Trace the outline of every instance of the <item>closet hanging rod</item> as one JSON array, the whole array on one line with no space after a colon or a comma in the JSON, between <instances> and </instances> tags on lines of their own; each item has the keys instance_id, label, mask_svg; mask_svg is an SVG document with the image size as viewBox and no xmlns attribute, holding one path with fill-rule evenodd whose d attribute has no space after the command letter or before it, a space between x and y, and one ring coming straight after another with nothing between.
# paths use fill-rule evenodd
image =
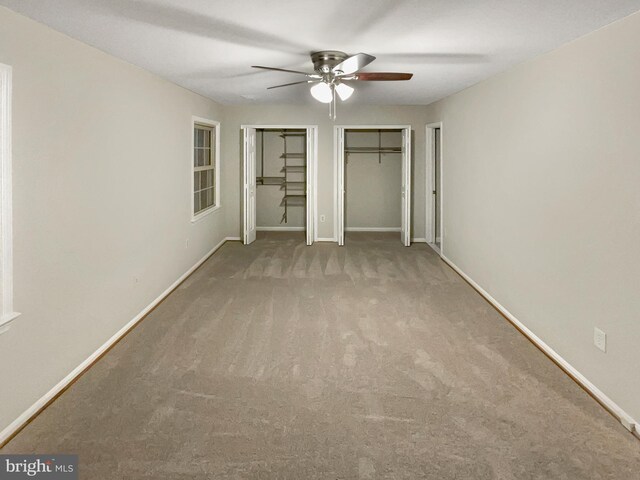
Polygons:
<instances>
[{"instance_id":1,"label":"closet hanging rod","mask_svg":"<svg viewBox=\"0 0 640 480\"><path fill-rule=\"evenodd\" d=\"M305 137L306 135L306 133L283 133L279 135L281 138L290 137Z\"/></svg>"},{"instance_id":2,"label":"closet hanging rod","mask_svg":"<svg viewBox=\"0 0 640 480\"><path fill-rule=\"evenodd\" d=\"M345 149L345 153L380 153L384 154L393 153L402 153L402 148L385 148L379 149L373 148L359 147L361 148L355 147L350 147L347 149Z\"/></svg>"}]
</instances>

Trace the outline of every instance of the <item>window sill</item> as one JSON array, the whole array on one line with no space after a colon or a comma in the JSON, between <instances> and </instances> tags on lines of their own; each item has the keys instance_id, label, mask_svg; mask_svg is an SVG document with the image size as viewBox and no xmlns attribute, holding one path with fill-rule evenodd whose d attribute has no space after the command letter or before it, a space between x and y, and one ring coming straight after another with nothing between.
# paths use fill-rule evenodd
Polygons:
<instances>
[{"instance_id":1,"label":"window sill","mask_svg":"<svg viewBox=\"0 0 640 480\"><path fill-rule=\"evenodd\" d=\"M10 328L11 324L11 322L21 315L19 312L11 312L9 313L5 313L0 319L0 334L4 333L5 332Z\"/></svg>"},{"instance_id":2,"label":"window sill","mask_svg":"<svg viewBox=\"0 0 640 480\"><path fill-rule=\"evenodd\" d=\"M222 206L218 204L218 206L213 207L201 212L194 216L192 216L191 223L196 223L201 220L205 217L220 210Z\"/></svg>"}]
</instances>

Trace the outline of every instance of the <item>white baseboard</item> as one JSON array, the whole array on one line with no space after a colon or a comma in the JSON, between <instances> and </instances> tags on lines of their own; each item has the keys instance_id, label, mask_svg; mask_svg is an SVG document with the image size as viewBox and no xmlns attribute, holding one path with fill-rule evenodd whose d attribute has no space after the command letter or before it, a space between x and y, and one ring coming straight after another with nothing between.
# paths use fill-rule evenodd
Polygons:
<instances>
[{"instance_id":1,"label":"white baseboard","mask_svg":"<svg viewBox=\"0 0 640 480\"><path fill-rule=\"evenodd\" d=\"M442 257L442 255L441 248L440 248L434 243L427 241L427 245L433 249L438 255Z\"/></svg>"},{"instance_id":2,"label":"white baseboard","mask_svg":"<svg viewBox=\"0 0 640 480\"><path fill-rule=\"evenodd\" d=\"M1 334L7 331L10 327L13 321L21 315L19 312L10 312L0 316L0 334Z\"/></svg>"},{"instance_id":3,"label":"white baseboard","mask_svg":"<svg viewBox=\"0 0 640 480\"><path fill-rule=\"evenodd\" d=\"M470 284L488 301L499 311L531 341L548 356L563 370L585 389L619 420L626 429L633 433L636 437L640 438L640 424L635 420L568 362L521 322L494 298L450 260L444 256L440 257Z\"/></svg>"},{"instance_id":4,"label":"white baseboard","mask_svg":"<svg viewBox=\"0 0 640 480\"><path fill-rule=\"evenodd\" d=\"M224 239L224 241L240 241L242 240L240 236L229 236ZM220 246L216 247L219 248L219 247Z\"/></svg>"},{"instance_id":5,"label":"white baseboard","mask_svg":"<svg viewBox=\"0 0 640 480\"><path fill-rule=\"evenodd\" d=\"M410 240L414 243L427 243L427 242L426 238L413 238Z\"/></svg>"},{"instance_id":6,"label":"white baseboard","mask_svg":"<svg viewBox=\"0 0 640 480\"><path fill-rule=\"evenodd\" d=\"M239 237L226 237L164 291L137 315L125 325L64 378L11 423L0 432L0 447L17 432L45 407L53 399L64 390L80 375L89 367L106 351L116 343L150 312L157 305L201 265L227 241L234 240L239 240Z\"/></svg>"},{"instance_id":7,"label":"white baseboard","mask_svg":"<svg viewBox=\"0 0 640 480\"><path fill-rule=\"evenodd\" d=\"M398 227L346 227L344 232L400 232L402 228Z\"/></svg>"},{"instance_id":8,"label":"white baseboard","mask_svg":"<svg viewBox=\"0 0 640 480\"><path fill-rule=\"evenodd\" d=\"M272 231L277 232L284 231L282 232L291 231L306 231L306 227L285 227L277 226L275 227L256 227L256 231Z\"/></svg>"},{"instance_id":9,"label":"white baseboard","mask_svg":"<svg viewBox=\"0 0 640 480\"><path fill-rule=\"evenodd\" d=\"M319 237L315 239L315 242L337 242L337 239L335 238L323 237Z\"/></svg>"}]
</instances>

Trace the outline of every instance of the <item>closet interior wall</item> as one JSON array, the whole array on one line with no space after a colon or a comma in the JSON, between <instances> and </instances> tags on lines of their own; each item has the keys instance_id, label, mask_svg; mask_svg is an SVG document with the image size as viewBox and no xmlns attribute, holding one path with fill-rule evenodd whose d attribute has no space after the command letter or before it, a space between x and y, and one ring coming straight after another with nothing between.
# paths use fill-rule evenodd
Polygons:
<instances>
[{"instance_id":1,"label":"closet interior wall","mask_svg":"<svg viewBox=\"0 0 640 480\"><path fill-rule=\"evenodd\" d=\"M256 133L256 174L257 178L256 197L256 224L258 230L305 230L306 213L304 196L306 189L306 131L298 129L258 129Z\"/></svg>"},{"instance_id":2,"label":"closet interior wall","mask_svg":"<svg viewBox=\"0 0 640 480\"><path fill-rule=\"evenodd\" d=\"M398 130L373 130L347 129L345 133L345 231L400 231L402 210L401 202L402 148L402 132Z\"/></svg>"}]
</instances>

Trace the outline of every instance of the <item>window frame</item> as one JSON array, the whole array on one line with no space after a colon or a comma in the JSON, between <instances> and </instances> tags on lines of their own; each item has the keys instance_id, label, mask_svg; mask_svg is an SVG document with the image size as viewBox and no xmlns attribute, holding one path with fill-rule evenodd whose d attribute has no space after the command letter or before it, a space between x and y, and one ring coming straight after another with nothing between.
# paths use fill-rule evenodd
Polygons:
<instances>
[{"instance_id":1,"label":"window frame","mask_svg":"<svg viewBox=\"0 0 640 480\"><path fill-rule=\"evenodd\" d=\"M191 140L191 146L189 158L190 164L189 172L190 196L191 222L196 222L208 215L221 209L220 198L220 122L202 117L192 116L190 136ZM213 185L214 191L214 205L207 208L196 213L194 211L194 199L195 187L194 183L195 163L195 148L194 133L195 129L198 124L213 128L214 132L214 144L211 146L214 153L213 169L214 173L214 181Z\"/></svg>"}]
</instances>

